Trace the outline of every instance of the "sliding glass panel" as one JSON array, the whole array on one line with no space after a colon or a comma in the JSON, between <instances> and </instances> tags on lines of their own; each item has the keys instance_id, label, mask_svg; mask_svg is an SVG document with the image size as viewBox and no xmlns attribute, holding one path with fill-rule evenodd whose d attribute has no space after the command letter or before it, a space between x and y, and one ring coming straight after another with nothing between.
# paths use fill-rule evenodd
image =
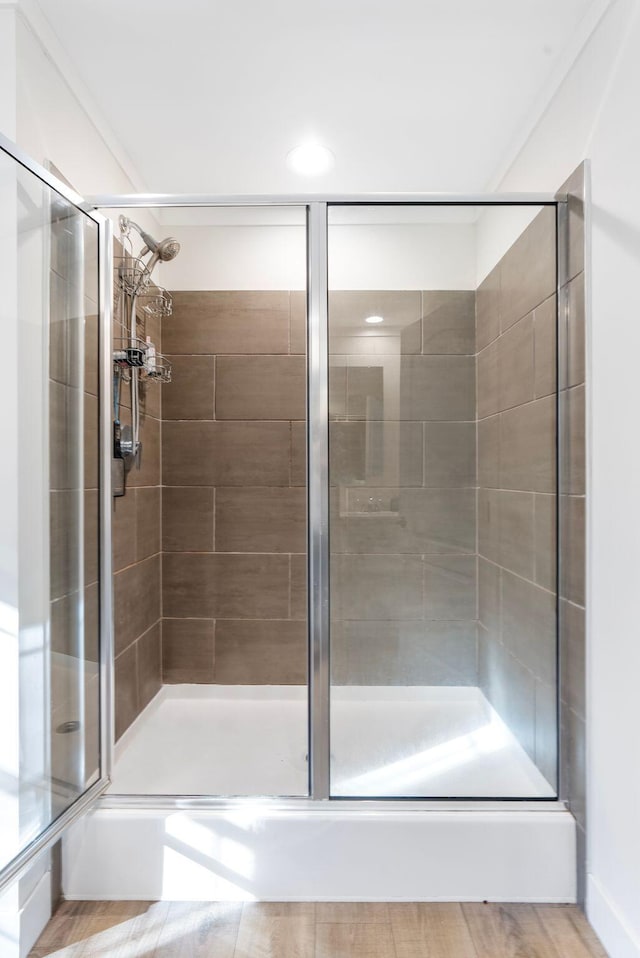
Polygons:
<instances>
[{"instance_id":1,"label":"sliding glass panel","mask_svg":"<svg viewBox=\"0 0 640 958\"><path fill-rule=\"evenodd\" d=\"M556 787L557 744L556 693L556 259L555 208L387 207L330 207L329 228L329 328L331 588L331 794L342 797L554 797Z\"/></svg>"},{"instance_id":2,"label":"sliding glass panel","mask_svg":"<svg viewBox=\"0 0 640 958\"><path fill-rule=\"evenodd\" d=\"M132 396L138 400L141 457L125 456L125 484L113 502L116 754L112 793L231 795L308 795L306 524L306 245L304 209L175 208L134 210L115 242L115 341L126 345L132 339L132 290L141 283L136 312L136 335L147 355L153 346L153 373L143 370L136 383L122 361L115 368L117 425L124 436L136 423ZM155 269L142 228L175 253Z\"/></svg>"},{"instance_id":3,"label":"sliding glass panel","mask_svg":"<svg viewBox=\"0 0 640 958\"><path fill-rule=\"evenodd\" d=\"M99 515L98 492L98 226L93 220L2 151L0 155L0 261L4 363L2 379L2 447L4 451L0 503L1 542L0 611L0 867L6 865L99 778Z\"/></svg>"}]
</instances>

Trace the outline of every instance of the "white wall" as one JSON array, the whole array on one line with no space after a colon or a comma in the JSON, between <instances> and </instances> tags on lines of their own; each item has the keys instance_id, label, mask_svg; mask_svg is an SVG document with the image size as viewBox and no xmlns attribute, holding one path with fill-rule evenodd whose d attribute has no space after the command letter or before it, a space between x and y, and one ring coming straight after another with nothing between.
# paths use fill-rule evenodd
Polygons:
<instances>
[{"instance_id":1,"label":"white wall","mask_svg":"<svg viewBox=\"0 0 640 958\"><path fill-rule=\"evenodd\" d=\"M140 180L115 141L105 137L89 112L90 104L86 106L75 93L23 14L19 12L16 18L16 109L15 141L29 156L45 166L51 162L82 196L89 196L96 193L132 193L143 189ZM137 217L143 226L155 235L160 227L151 213L141 210ZM107 214L117 224L119 210L112 210ZM132 72L132 85L137 84L136 73Z\"/></svg>"},{"instance_id":2,"label":"white wall","mask_svg":"<svg viewBox=\"0 0 640 958\"><path fill-rule=\"evenodd\" d=\"M331 225L329 232L330 287L334 289L474 289L476 269L475 250L475 225L471 223L460 224L443 223L439 224L397 224ZM304 226L239 226L229 225L187 226L163 224L161 229L179 240L183 247L177 259L163 267L160 281L171 290L234 289L304 289L306 284L306 250Z\"/></svg>"},{"instance_id":3,"label":"white wall","mask_svg":"<svg viewBox=\"0 0 640 958\"><path fill-rule=\"evenodd\" d=\"M588 914L612 958L640 957L640 732L640 474L640 174L640 12L636 0L615 0L504 180L501 189L556 189L583 158L591 157L593 202L590 333L588 347L588 418L590 422L587 600L588 650Z\"/></svg>"}]
</instances>

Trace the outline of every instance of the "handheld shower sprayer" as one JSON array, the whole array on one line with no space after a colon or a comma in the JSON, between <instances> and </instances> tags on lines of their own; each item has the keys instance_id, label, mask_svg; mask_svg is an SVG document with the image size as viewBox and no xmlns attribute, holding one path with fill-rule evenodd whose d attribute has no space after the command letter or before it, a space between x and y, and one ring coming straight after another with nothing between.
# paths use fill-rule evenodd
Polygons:
<instances>
[{"instance_id":1,"label":"handheld shower sprayer","mask_svg":"<svg viewBox=\"0 0 640 958\"><path fill-rule=\"evenodd\" d=\"M147 336L145 344L138 337L136 308L137 298L150 295L152 272L158 262L170 262L180 253L180 243L174 238L170 237L157 241L138 224L121 214L119 220L120 232L123 239L129 239L131 228L137 232L145 245L135 257L132 252L133 265L126 266L126 258L121 267L121 314L126 335L126 347L119 352L124 356L125 365L129 367L128 376L131 398L131 422L130 435L127 435L127 427L121 428L119 416L119 397L114 410L114 434L117 438L118 457L127 462L129 469L134 461L140 465L142 446L140 439L140 412L139 377L141 370L149 376L158 376L158 370L167 370L167 364L158 366L156 349ZM122 372L119 368L117 378L116 398L118 397ZM124 283L122 276L128 273L128 280ZM145 263L142 258L151 254Z\"/></svg>"},{"instance_id":2,"label":"handheld shower sprayer","mask_svg":"<svg viewBox=\"0 0 640 958\"><path fill-rule=\"evenodd\" d=\"M121 232L127 234L132 227L138 232L145 245L139 254L139 258L151 253L152 255L145 265L145 273L149 278L158 261L168 262L174 259L180 251L180 243L174 238L170 237L157 241L138 224L121 214L119 221Z\"/></svg>"}]
</instances>

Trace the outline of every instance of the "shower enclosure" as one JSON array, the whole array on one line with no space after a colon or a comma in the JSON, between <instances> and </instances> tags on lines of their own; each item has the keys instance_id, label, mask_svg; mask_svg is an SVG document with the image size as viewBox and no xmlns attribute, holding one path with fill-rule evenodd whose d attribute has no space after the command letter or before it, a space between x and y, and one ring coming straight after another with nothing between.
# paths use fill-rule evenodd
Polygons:
<instances>
[{"instance_id":1,"label":"shower enclosure","mask_svg":"<svg viewBox=\"0 0 640 958\"><path fill-rule=\"evenodd\" d=\"M85 260L100 270L100 429L97 394L72 369L96 376L96 342L87 320L69 326L63 350L73 380L50 386L64 388L65 419L43 417L51 453L62 447L72 474L61 483L76 517L60 519L71 569L85 568L61 596L77 610L61 620L56 576L66 567L53 551L40 620L74 646L66 653L82 692L65 700L63 722L48 704L52 680L45 674L45 719L84 752L68 799L42 819L32 852L45 847L103 793L96 813L72 830L66 842L67 895L107 894L98 884L118 872L118 897L184 896L175 857L204 839L202 814L258 815L330 815L388 815L398 828L426 827L429 808L448 814L455 805L477 825L484 810L518 809L508 824L526 829L526 855L553 857L551 896L571 896L573 827L562 803L558 716L559 556L564 458L562 405L564 277L565 201L551 196L189 197L95 197L87 204L15 151L4 155L10 191L25 177L52 198L39 227L56 236L57 206L65 205L68 263L77 264L80 223ZM162 311L134 300L127 330L162 359L163 376L139 374L114 408L114 370L127 359L117 339L122 317L110 307L126 256L110 225L120 215L137 222L148 252L151 236L172 234L181 256L159 256ZM156 838L162 832L165 884L129 885L112 859L95 868L97 850L133 841L128 813L156 817L151 831L136 827L139 860L157 860ZM191 895L271 895L260 883L261 854L255 849L252 878L208 877ZM129 421L143 450L121 485L114 468L114 409L118 428ZM53 364L57 315L52 300L39 333ZM26 840L4 856L10 878L30 859ZM99 564L89 565L86 539L97 518L100 493ZM88 588L101 593L99 643ZM420 871L407 831L407 873L401 881ZM47 489L53 511L59 484L51 473ZM45 673L54 658L44 643Z\"/></svg>"},{"instance_id":2,"label":"shower enclosure","mask_svg":"<svg viewBox=\"0 0 640 958\"><path fill-rule=\"evenodd\" d=\"M172 382L162 388L157 480L162 503L158 544L162 573L158 602L136 629L130 622L139 567L115 561L116 757L110 794L350 798L555 799L557 795L557 271L556 204L401 203L346 203L253 207L150 206L146 212L178 237L182 257L162 271L174 308L162 318L157 341L172 368ZM142 664L156 617L161 620L162 664L149 710ZM115 555L120 554L121 502L114 500ZM137 662L138 708L126 710L131 691Z\"/></svg>"}]
</instances>

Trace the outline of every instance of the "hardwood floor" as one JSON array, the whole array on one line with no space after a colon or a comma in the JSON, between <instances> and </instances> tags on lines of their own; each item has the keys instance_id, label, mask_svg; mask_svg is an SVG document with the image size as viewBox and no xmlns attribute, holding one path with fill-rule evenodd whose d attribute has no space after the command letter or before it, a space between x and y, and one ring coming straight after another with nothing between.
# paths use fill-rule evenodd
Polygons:
<instances>
[{"instance_id":1,"label":"hardwood floor","mask_svg":"<svg viewBox=\"0 0 640 958\"><path fill-rule=\"evenodd\" d=\"M236 958L606 958L606 954L580 910L574 906L465 903L276 903L63 902L30 954L30 958Z\"/></svg>"}]
</instances>

